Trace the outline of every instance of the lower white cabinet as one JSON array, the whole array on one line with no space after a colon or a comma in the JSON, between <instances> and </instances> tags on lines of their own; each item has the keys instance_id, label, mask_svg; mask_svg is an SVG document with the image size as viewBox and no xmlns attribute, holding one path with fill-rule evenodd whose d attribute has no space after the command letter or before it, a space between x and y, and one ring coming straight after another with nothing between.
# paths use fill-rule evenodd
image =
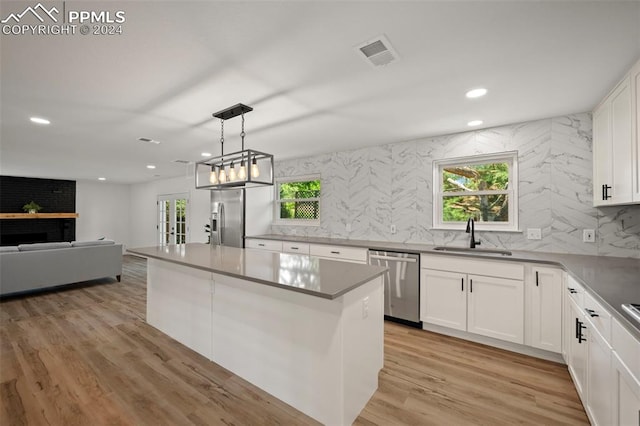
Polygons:
<instances>
[{"instance_id":1,"label":"lower white cabinet","mask_svg":"<svg viewBox=\"0 0 640 426\"><path fill-rule=\"evenodd\" d=\"M258 239L245 239L245 248L259 249L268 251L272 251L281 252L283 249L283 242L278 240Z\"/></svg>"},{"instance_id":2,"label":"lower white cabinet","mask_svg":"<svg viewBox=\"0 0 640 426\"><path fill-rule=\"evenodd\" d=\"M557 268L542 266L531 266L528 270L525 285L526 316L525 321L525 343L530 346L557 353L562 353L562 308L564 272Z\"/></svg>"},{"instance_id":3,"label":"lower white cabinet","mask_svg":"<svg viewBox=\"0 0 640 426\"><path fill-rule=\"evenodd\" d=\"M569 298L568 304L569 314L568 318L569 322L569 327L572 331L569 341L567 364L568 368L577 390L586 406L586 380L587 356L587 341L585 319L580 306L573 299Z\"/></svg>"},{"instance_id":4,"label":"lower white cabinet","mask_svg":"<svg viewBox=\"0 0 640 426\"><path fill-rule=\"evenodd\" d=\"M615 351L612 355L612 386L611 384L613 406L612 407L612 424L616 425L629 426L640 425L640 381L632 373L626 365L620 358Z\"/></svg>"},{"instance_id":5,"label":"lower white cabinet","mask_svg":"<svg viewBox=\"0 0 640 426\"><path fill-rule=\"evenodd\" d=\"M421 284L420 299L420 319L421 321L464 331L467 329L467 294L465 288L466 274L428 269L422 269L420 282Z\"/></svg>"},{"instance_id":6,"label":"lower white cabinet","mask_svg":"<svg viewBox=\"0 0 640 426\"><path fill-rule=\"evenodd\" d=\"M587 380L586 387L586 401L585 408L593 425L597 425L607 426L612 424L612 413L611 409L613 392L611 386L611 348L608 343L593 326L590 322L587 322L587 357L586 376Z\"/></svg>"},{"instance_id":7,"label":"lower white cabinet","mask_svg":"<svg viewBox=\"0 0 640 426\"><path fill-rule=\"evenodd\" d=\"M436 256L422 255L421 285L421 321L515 343L524 343L524 298L523 265L515 263L469 260L458 257Z\"/></svg>"},{"instance_id":8,"label":"lower white cabinet","mask_svg":"<svg viewBox=\"0 0 640 426\"><path fill-rule=\"evenodd\" d=\"M320 244L309 244L309 254L313 256L333 260L345 261L350 262L366 264L368 257L368 249L353 247L335 246Z\"/></svg>"}]
</instances>

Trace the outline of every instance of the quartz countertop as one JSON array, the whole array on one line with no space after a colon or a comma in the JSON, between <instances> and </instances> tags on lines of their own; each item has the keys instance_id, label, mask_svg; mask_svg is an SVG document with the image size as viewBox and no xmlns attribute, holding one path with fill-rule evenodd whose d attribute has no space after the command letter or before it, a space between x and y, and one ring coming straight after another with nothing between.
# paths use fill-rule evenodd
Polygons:
<instances>
[{"instance_id":1,"label":"quartz countertop","mask_svg":"<svg viewBox=\"0 0 640 426\"><path fill-rule=\"evenodd\" d=\"M193 268L247 280L328 299L335 299L384 273L387 268L376 266L320 259L310 256L253 250L247 250L239 248L198 243L137 248L128 249L129 253L141 256L165 261Z\"/></svg>"},{"instance_id":2,"label":"quartz countertop","mask_svg":"<svg viewBox=\"0 0 640 426\"><path fill-rule=\"evenodd\" d=\"M435 245L415 243L406 243L314 237L290 236L271 234L246 238L265 239L323 244L415 253L491 259L495 260L540 263L560 266L581 284L596 300L604 305L636 338L640 339L640 326L620 307L624 303L640 303L640 259L541 252L511 250L512 256L505 256L478 252L472 253L436 251Z\"/></svg>"}]
</instances>

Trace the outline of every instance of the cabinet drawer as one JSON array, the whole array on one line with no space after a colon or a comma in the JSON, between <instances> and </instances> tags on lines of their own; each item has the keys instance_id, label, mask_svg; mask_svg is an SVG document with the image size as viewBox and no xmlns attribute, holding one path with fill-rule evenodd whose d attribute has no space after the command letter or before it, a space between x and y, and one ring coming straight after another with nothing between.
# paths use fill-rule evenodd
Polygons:
<instances>
[{"instance_id":1,"label":"cabinet drawer","mask_svg":"<svg viewBox=\"0 0 640 426\"><path fill-rule=\"evenodd\" d=\"M601 304L594 300L594 299L590 294L586 293L584 295L584 306L585 318L590 321L606 341L610 344L611 340L611 315L603 308Z\"/></svg>"},{"instance_id":2,"label":"cabinet drawer","mask_svg":"<svg viewBox=\"0 0 640 426\"><path fill-rule=\"evenodd\" d=\"M568 275L567 284L567 290L570 296L583 311L584 308L584 288L572 277Z\"/></svg>"},{"instance_id":3,"label":"cabinet drawer","mask_svg":"<svg viewBox=\"0 0 640 426\"><path fill-rule=\"evenodd\" d=\"M514 262L494 261L486 258L478 259L470 259L457 256L435 255L421 254L421 267L431 269L473 274L487 276L491 276L509 279L524 280L524 265L519 262Z\"/></svg>"},{"instance_id":4,"label":"cabinet drawer","mask_svg":"<svg viewBox=\"0 0 640 426\"><path fill-rule=\"evenodd\" d=\"M366 263L368 253L367 249L363 249L351 247L335 246L312 244L309 247L309 251L310 255L319 257L332 258L338 260L342 260Z\"/></svg>"},{"instance_id":5,"label":"cabinet drawer","mask_svg":"<svg viewBox=\"0 0 640 426\"><path fill-rule=\"evenodd\" d=\"M640 340L638 340L623 327L616 319L612 319L612 327L611 344L614 350L620 359L637 379L640 380Z\"/></svg>"},{"instance_id":6,"label":"cabinet drawer","mask_svg":"<svg viewBox=\"0 0 640 426\"><path fill-rule=\"evenodd\" d=\"M282 244L282 251L286 253L294 253L308 255L310 252L309 244L305 243L291 242L284 241Z\"/></svg>"},{"instance_id":7,"label":"cabinet drawer","mask_svg":"<svg viewBox=\"0 0 640 426\"><path fill-rule=\"evenodd\" d=\"M282 241L274 240L250 239L245 240L245 247L248 248L260 249L264 250L281 252L283 248L283 244Z\"/></svg>"}]
</instances>

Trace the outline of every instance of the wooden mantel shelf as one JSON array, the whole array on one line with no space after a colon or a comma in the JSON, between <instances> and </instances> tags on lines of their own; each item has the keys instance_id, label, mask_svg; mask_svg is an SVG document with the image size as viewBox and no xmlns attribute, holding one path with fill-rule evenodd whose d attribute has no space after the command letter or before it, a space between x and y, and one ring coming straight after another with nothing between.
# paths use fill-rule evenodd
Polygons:
<instances>
[{"instance_id":1,"label":"wooden mantel shelf","mask_svg":"<svg viewBox=\"0 0 640 426\"><path fill-rule=\"evenodd\" d=\"M79 214L77 213L0 213L0 219L73 219L78 218Z\"/></svg>"}]
</instances>

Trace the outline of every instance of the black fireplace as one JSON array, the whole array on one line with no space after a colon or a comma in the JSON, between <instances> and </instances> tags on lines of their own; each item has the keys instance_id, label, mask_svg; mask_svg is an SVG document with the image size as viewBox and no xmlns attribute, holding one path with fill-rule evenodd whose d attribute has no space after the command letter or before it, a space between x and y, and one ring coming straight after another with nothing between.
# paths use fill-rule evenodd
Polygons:
<instances>
[{"instance_id":1,"label":"black fireplace","mask_svg":"<svg viewBox=\"0 0 640 426\"><path fill-rule=\"evenodd\" d=\"M5 176L0 176L0 213L23 213L22 206L33 200L42 207L41 213L75 213L76 181ZM61 218L45 219L0 219L0 246L5 246L29 243L71 241L75 240L75 219Z\"/></svg>"}]
</instances>

